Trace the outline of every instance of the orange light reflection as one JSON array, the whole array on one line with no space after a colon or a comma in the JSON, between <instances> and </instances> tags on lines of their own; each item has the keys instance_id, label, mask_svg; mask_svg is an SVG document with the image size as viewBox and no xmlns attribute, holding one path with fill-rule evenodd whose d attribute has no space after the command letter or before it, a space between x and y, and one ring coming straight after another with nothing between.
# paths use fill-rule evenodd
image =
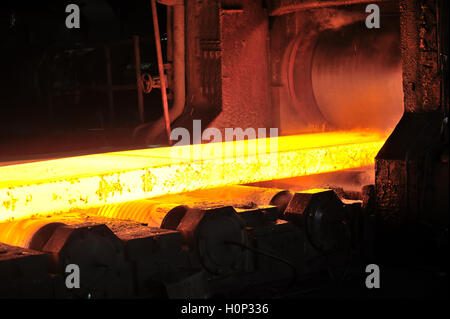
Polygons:
<instances>
[{"instance_id":1,"label":"orange light reflection","mask_svg":"<svg viewBox=\"0 0 450 319\"><path fill-rule=\"evenodd\" d=\"M375 156L384 143L385 138L376 133L358 132L330 132L240 141L179 146L107 153L59 159L0 167L0 221L15 218L29 217L35 214L44 214L68 211L72 209L94 207L106 204L116 203L208 188L309 175L365 166L373 164Z\"/></svg>"}]
</instances>

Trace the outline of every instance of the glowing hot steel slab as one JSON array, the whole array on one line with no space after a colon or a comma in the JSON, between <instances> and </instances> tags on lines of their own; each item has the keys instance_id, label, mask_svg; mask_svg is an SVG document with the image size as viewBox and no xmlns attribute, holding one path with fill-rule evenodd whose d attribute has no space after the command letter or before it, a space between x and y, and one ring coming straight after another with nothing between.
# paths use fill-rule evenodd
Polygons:
<instances>
[{"instance_id":1,"label":"glowing hot steel slab","mask_svg":"<svg viewBox=\"0 0 450 319\"><path fill-rule=\"evenodd\" d=\"M15 218L27 217L34 214L45 214L79 208L87 208L102 205L221 186L293 177L334 171L364 166L373 164L375 156L384 143L384 138L375 133L349 132L333 132L329 133L311 134L252 140L146 149L90 155L0 167L0 221Z\"/></svg>"}]
</instances>

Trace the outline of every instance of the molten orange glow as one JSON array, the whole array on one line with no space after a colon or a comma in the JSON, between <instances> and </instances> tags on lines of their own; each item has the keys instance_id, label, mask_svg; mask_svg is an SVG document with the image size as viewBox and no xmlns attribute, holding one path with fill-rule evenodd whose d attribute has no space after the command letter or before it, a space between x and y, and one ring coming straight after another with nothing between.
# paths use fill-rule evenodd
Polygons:
<instances>
[{"instance_id":1,"label":"molten orange glow","mask_svg":"<svg viewBox=\"0 0 450 319\"><path fill-rule=\"evenodd\" d=\"M384 138L374 133L350 132L331 132L229 142L168 147L99 154L44 161L0 167L0 221L12 218L28 217L33 215L67 211L72 209L93 207L109 204L154 197L164 195L228 185L241 184L329 172L374 164L375 156L384 143Z\"/></svg>"},{"instance_id":2,"label":"molten orange glow","mask_svg":"<svg viewBox=\"0 0 450 319\"><path fill-rule=\"evenodd\" d=\"M30 219L25 220L20 220L16 222L6 223L0 223L0 242L8 244L25 248L29 248L29 245L32 239L34 234L40 229L50 222L44 220Z\"/></svg>"}]
</instances>

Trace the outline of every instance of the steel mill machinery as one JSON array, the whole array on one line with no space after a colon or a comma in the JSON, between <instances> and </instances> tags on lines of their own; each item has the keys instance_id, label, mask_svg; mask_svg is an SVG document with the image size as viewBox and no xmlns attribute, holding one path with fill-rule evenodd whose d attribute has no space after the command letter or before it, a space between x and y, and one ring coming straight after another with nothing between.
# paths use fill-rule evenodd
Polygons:
<instances>
[{"instance_id":1,"label":"steel mill machinery","mask_svg":"<svg viewBox=\"0 0 450 319\"><path fill-rule=\"evenodd\" d=\"M364 283L366 265L375 264L391 269L413 264L438 275L437 283L447 279L445 254L448 244L448 2L440 0L221 0L143 0L149 14L145 26L153 33L149 51L142 50L148 41L137 31L132 39L135 85L113 84L112 77L118 73L111 46L100 44L106 59L106 85L88 88L107 100L106 117L112 125L120 120L118 96L121 91L130 91L137 102L125 102L127 112L136 108L136 118L127 147L100 148L86 153L71 148L71 154L28 157L0 161L0 298L205 298L335 296L332 286L343 285L343 295L362 297L369 295ZM75 52L88 57L94 51L91 37L112 12L122 29L129 28L135 18L124 5L104 0L94 8L86 0L79 33L62 32L82 44ZM89 99L80 77L66 91L64 81L40 89L54 92L51 113L65 94L78 101ZM51 68L54 75L63 64L42 62L35 78L42 82ZM379 8L380 28L367 26L369 3ZM151 54L153 69L145 71L143 62ZM74 268L80 273L79 286L73 278ZM150 92L157 98L148 106Z\"/></svg>"}]
</instances>

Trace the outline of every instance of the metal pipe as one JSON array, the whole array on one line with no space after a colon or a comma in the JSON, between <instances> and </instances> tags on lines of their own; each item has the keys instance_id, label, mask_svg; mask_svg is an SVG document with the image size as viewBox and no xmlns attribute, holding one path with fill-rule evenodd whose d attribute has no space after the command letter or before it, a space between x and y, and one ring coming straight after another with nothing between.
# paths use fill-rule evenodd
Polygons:
<instances>
[{"instance_id":1,"label":"metal pipe","mask_svg":"<svg viewBox=\"0 0 450 319\"><path fill-rule=\"evenodd\" d=\"M174 120L181 115L185 105L185 34L185 9L183 0L179 0L173 9L173 23L174 65L174 104L171 111L171 118Z\"/></svg>"},{"instance_id":2,"label":"metal pipe","mask_svg":"<svg viewBox=\"0 0 450 319\"><path fill-rule=\"evenodd\" d=\"M140 55L139 36L135 35L134 37L133 35L134 49L135 56L136 72L136 86L137 90L138 104L139 118L141 123L145 122L144 121L143 96L141 82L141 75L140 68L141 62Z\"/></svg>"},{"instance_id":3,"label":"metal pipe","mask_svg":"<svg viewBox=\"0 0 450 319\"><path fill-rule=\"evenodd\" d=\"M160 35L158 21L156 5L156 0L151 0L152 7L153 21L155 37L155 42L157 51L157 55L158 67L160 79L160 86L162 97L164 116L164 121L169 145L171 145L171 141L170 136L171 135L170 120L168 105L166 86L166 80L165 76L160 39Z\"/></svg>"}]
</instances>

